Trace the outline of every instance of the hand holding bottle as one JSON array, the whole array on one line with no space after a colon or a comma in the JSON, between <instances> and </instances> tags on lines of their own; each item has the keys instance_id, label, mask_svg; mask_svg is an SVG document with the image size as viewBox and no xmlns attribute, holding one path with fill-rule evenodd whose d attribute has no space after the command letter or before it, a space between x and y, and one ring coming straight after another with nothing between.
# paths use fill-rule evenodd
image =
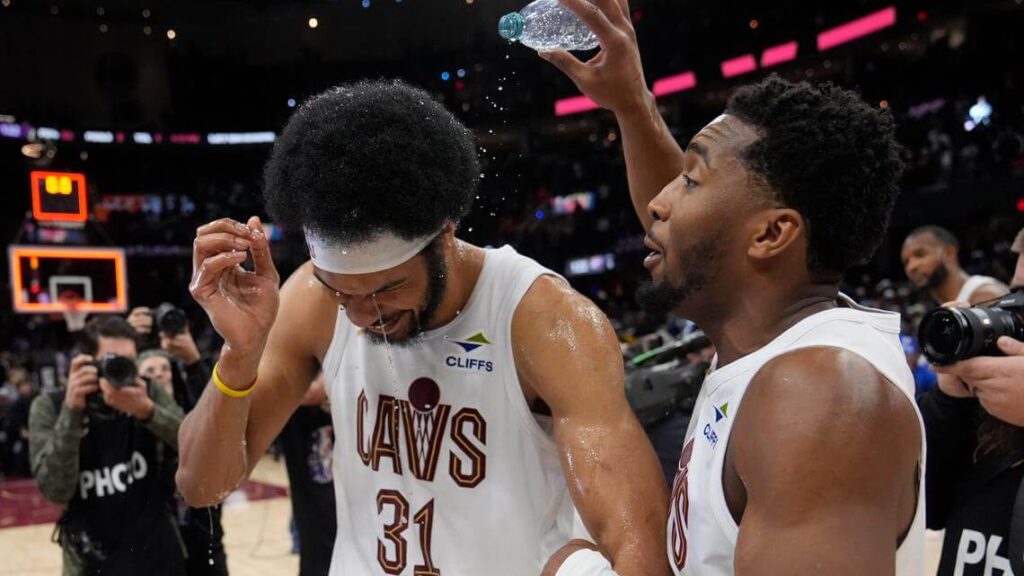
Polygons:
<instances>
[{"instance_id":1,"label":"hand holding bottle","mask_svg":"<svg viewBox=\"0 0 1024 576\"><path fill-rule=\"evenodd\" d=\"M651 96L645 81L635 31L632 25L627 0L560 0L562 4L570 9L594 32L601 46L600 52L584 63L565 50L540 51L539 55L556 66L572 80L582 93L601 106L618 114L646 113Z\"/></svg>"}]
</instances>

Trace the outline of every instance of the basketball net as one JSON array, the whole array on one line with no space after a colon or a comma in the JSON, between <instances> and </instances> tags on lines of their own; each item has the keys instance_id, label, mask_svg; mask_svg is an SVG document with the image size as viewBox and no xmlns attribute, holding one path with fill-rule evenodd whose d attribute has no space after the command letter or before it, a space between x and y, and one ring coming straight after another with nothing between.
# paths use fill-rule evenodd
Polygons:
<instances>
[{"instance_id":1,"label":"basketball net","mask_svg":"<svg viewBox=\"0 0 1024 576\"><path fill-rule=\"evenodd\" d=\"M77 332L83 330L85 325L88 312L79 309L81 300L76 294L72 295L63 295L59 298L65 305L62 314L69 332Z\"/></svg>"}]
</instances>

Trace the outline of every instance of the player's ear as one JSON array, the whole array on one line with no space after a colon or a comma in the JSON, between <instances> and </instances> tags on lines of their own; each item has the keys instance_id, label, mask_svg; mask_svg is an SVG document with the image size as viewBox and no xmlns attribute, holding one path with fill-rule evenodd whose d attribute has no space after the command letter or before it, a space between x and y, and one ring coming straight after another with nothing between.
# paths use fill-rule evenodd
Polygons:
<instances>
[{"instance_id":1,"label":"player's ear","mask_svg":"<svg viewBox=\"0 0 1024 576\"><path fill-rule=\"evenodd\" d=\"M958 259L957 249L953 245L944 244L942 251L943 258L948 262L956 262Z\"/></svg>"},{"instance_id":2,"label":"player's ear","mask_svg":"<svg viewBox=\"0 0 1024 576\"><path fill-rule=\"evenodd\" d=\"M762 261L776 257L794 248L799 244L805 245L806 224L799 212L790 208L774 208L758 213L751 221L751 230L747 253L750 258Z\"/></svg>"}]
</instances>

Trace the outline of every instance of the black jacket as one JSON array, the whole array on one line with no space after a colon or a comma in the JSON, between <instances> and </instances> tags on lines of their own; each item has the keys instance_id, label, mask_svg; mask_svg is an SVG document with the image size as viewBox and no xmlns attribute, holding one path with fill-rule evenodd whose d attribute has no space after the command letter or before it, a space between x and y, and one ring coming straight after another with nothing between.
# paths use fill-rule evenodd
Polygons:
<instances>
[{"instance_id":1,"label":"black jacket","mask_svg":"<svg viewBox=\"0 0 1024 576\"><path fill-rule=\"evenodd\" d=\"M983 411L975 398L952 398L937 388L919 396L918 400L925 426L928 450L926 476L926 514L928 528L946 530L938 576L954 575L959 568L964 576L992 574L1010 574L1009 538L1012 514L1024 470L1024 430L998 421Z\"/></svg>"}]
</instances>

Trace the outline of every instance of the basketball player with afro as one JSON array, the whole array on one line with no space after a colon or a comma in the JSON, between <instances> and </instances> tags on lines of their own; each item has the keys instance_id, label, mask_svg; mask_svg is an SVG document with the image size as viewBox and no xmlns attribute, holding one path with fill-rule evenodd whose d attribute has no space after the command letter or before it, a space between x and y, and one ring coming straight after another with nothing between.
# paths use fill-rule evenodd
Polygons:
<instances>
[{"instance_id":1,"label":"basketball player with afro","mask_svg":"<svg viewBox=\"0 0 1024 576\"><path fill-rule=\"evenodd\" d=\"M560 277L510 248L484 249L459 240L454 233L474 197L480 171L471 133L425 92L399 83L366 82L340 86L310 99L293 115L276 144L265 171L265 207L277 223L304 234L311 258L281 287L259 219L214 221L197 230L191 291L225 342L211 385L181 427L178 486L188 502L205 507L220 501L246 478L301 400L313 376L322 368L333 415L337 532L330 574L350 576L387 574L411 576L540 574L549 558L575 535L590 536L622 575L669 575L663 549L669 496L655 455L624 397L623 363L616 336L604 314ZM251 252L255 270L240 267Z\"/></svg>"},{"instance_id":2,"label":"basketball player with afro","mask_svg":"<svg viewBox=\"0 0 1024 576\"><path fill-rule=\"evenodd\" d=\"M651 311L672 312L696 322L716 346L717 356L699 394L674 484L665 551L676 574L700 576L813 575L918 576L924 573L924 434L914 399L914 382L901 349L899 315L860 307L838 291L845 271L868 260L883 240L898 190L901 167L891 116L853 93L830 84L791 83L775 76L736 90L723 112L681 148L668 130L647 87L626 0L560 0L575 11L598 36L602 51L585 63L563 51L541 54L570 77L582 92L616 115L621 131L631 196L652 253L644 261L653 281L640 289L640 299ZM612 573L607 560L585 543L575 542L558 552L559 576Z\"/></svg>"}]
</instances>

